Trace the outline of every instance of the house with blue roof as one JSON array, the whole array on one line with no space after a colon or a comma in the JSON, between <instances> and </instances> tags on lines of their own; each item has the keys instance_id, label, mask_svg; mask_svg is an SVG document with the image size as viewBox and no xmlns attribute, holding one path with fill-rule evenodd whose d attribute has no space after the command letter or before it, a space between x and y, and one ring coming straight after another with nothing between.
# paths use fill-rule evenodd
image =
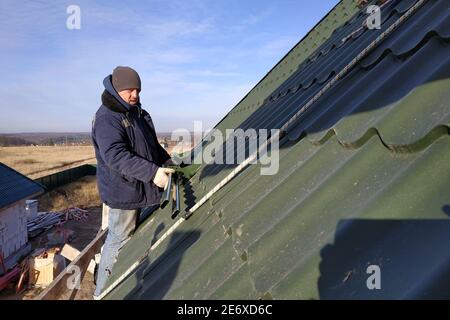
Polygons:
<instances>
[{"instance_id":1,"label":"house with blue roof","mask_svg":"<svg viewBox=\"0 0 450 320\"><path fill-rule=\"evenodd\" d=\"M40 184L32 180L11 168L0 162L0 256L3 262L0 268L0 276L4 273L16 263L25 254L28 242L27 225L27 199L31 199L43 193L44 189Z\"/></svg>"}]
</instances>

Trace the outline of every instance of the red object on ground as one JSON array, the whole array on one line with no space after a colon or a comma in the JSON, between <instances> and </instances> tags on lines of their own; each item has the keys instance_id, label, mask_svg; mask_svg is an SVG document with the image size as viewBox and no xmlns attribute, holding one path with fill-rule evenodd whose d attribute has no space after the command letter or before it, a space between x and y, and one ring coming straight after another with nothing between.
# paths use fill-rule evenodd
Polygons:
<instances>
[{"instance_id":1,"label":"red object on ground","mask_svg":"<svg viewBox=\"0 0 450 320\"><path fill-rule=\"evenodd\" d=\"M19 266L15 266L12 270L5 274L4 276L0 277L0 291L1 291L5 288L20 275L21 271L21 269Z\"/></svg>"}]
</instances>

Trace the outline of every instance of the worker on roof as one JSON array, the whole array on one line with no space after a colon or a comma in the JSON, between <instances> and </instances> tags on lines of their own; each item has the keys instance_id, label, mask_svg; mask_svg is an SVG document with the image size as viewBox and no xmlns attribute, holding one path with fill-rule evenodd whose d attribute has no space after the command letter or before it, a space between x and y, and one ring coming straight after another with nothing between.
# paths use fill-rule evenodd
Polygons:
<instances>
[{"instance_id":1,"label":"worker on roof","mask_svg":"<svg viewBox=\"0 0 450 320\"><path fill-rule=\"evenodd\" d=\"M162 167L171 163L171 157L158 142L154 126L149 113L141 108L139 97L141 89L141 80L137 72L129 67L118 66L103 82L105 89L102 94L102 103L95 115L92 125L92 138L97 161L97 181L99 192L107 218L108 233L102 252L97 274L94 298L98 297L101 293L111 272L119 251L135 230L141 208L152 206L159 204L162 190L168 185L168 174L174 170ZM102 222L102 228L106 228L106 223Z\"/></svg>"}]
</instances>

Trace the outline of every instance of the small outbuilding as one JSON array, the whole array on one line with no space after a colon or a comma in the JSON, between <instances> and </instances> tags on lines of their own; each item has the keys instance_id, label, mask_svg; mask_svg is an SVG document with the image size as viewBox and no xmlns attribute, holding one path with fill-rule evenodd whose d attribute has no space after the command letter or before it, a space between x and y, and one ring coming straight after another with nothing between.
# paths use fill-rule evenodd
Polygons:
<instances>
[{"instance_id":1,"label":"small outbuilding","mask_svg":"<svg viewBox=\"0 0 450 320\"><path fill-rule=\"evenodd\" d=\"M6 269L12 267L26 252L28 242L27 223L27 219L30 209L34 211L34 202L27 202L27 199L31 199L43 193L44 189L40 184L32 180L11 168L0 162L0 257L4 264L0 268L0 275L4 273Z\"/></svg>"}]
</instances>

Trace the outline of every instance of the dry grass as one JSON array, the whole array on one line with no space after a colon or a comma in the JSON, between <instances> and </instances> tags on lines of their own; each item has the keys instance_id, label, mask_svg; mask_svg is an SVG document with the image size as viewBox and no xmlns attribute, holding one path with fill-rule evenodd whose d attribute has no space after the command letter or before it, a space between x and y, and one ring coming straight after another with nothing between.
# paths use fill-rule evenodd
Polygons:
<instances>
[{"instance_id":1,"label":"dry grass","mask_svg":"<svg viewBox=\"0 0 450 320\"><path fill-rule=\"evenodd\" d=\"M87 163L96 163L93 146L22 146L20 147L0 147L0 161L27 176L34 179Z\"/></svg>"},{"instance_id":2,"label":"dry grass","mask_svg":"<svg viewBox=\"0 0 450 320\"><path fill-rule=\"evenodd\" d=\"M87 208L101 205L96 182L96 176L86 176L76 181L57 188L41 196L38 200L39 212L54 211L59 211L71 207Z\"/></svg>"}]
</instances>

